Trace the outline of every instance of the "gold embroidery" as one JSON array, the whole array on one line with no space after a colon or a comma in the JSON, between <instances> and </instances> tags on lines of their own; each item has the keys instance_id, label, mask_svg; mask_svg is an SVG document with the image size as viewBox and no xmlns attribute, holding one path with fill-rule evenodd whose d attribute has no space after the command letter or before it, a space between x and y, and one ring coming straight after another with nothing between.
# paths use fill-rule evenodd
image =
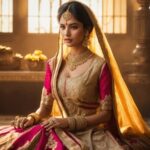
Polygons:
<instances>
[{"instance_id":1,"label":"gold embroidery","mask_svg":"<svg viewBox=\"0 0 150 150\"><path fill-rule=\"evenodd\" d=\"M77 103L75 103L70 100L66 100L65 98L64 102L67 110L69 114L69 116L73 116L77 115L84 116L91 115L96 113L96 108L90 109L89 108L79 107L81 106Z\"/></svg>"},{"instance_id":2,"label":"gold embroidery","mask_svg":"<svg viewBox=\"0 0 150 150\"><path fill-rule=\"evenodd\" d=\"M106 95L104 99L103 100L102 99L100 103L101 107L101 110L112 110L112 103L111 96L110 95Z\"/></svg>"},{"instance_id":3,"label":"gold embroidery","mask_svg":"<svg viewBox=\"0 0 150 150\"><path fill-rule=\"evenodd\" d=\"M76 56L76 57L71 55L71 54L68 55L66 59L66 62L69 67L69 68L71 71L75 70L78 66L83 64L94 55L89 51L91 50L85 49L80 55Z\"/></svg>"},{"instance_id":4,"label":"gold embroidery","mask_svg":"<svg viewBox=\"0 0 150 150\"><path fill-rule=\"evenodd\" d=\"M58 91L61 98L68 114L70 116L80 115L83 116L91 115L96 113L98 106L99 108L98 91L98 84L99 76L102 64L103 64L104 60L95 55L94 54L92 58L92 63L90 67L91 68L88 68L86 72L79 76L75 77L67 78L67 80L63 71L59 74L58 81ZM64 94L64 88L67 90L65 90L66 94L65 96ZM66 79L66 83L65 85L65 81Z\"/></svg>"},{"instance_id":5,"label":"gold embroidery","mask_svg":"<svg viewBox=\"0 0 150 150\"><path fill-rule=\"evenodd\" d=\"M77 142L77 138L76 141L72 139L74 137L71 138L70 136L72 135L68 136L69 135L60 129L57 129L55 130L57 134L61 140L61 142L62 140L67 149L74 150L81 150L80 144L78 143Z\"/></svg>"},{"instance_id":6,"label":"gold embroidery","mask_svg":"<svg viewBox=\"0 0 150 150\"><path fill-rule=\"evenodd\" d=\"M51 133L48 139L47 143L45 147L45 150L48 149L50 149L55 150L57 147L57 143L54 139L52 134Z\"/></svg>"},{"instance_id":7,"label":"gold embroidery","mask_svg":"<svg viewBox=\"0 0 150 150\"><path fill-rule=\"evenodd\" d=\"M44 87L42 91L41 101L41 105L51 106L53 101L53 97L52 94L47 94L47 91Z\"/></svg>"}]
</instances>

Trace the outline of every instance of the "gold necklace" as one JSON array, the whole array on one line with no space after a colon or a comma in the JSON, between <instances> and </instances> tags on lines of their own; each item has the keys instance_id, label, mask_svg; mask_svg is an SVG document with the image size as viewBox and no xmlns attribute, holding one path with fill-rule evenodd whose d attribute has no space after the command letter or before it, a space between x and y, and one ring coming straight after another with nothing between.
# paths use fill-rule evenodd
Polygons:
<instances>
[{"instance_id":1,"label":"gold necklace","mask_svg":"<svg viewBox=\"0 0 150 150\"><path fill-rule=\"evenodd\" d=\"M91 50L85 50L85 51L77 56L73 56L70 54L68 55L66 59L66 64L70 67L68 68L72 71L76 69L77 67L78 66L84 63L90 58L91 58L92 54L93 55L90 51Z\"/></svg>"}]
</instances>

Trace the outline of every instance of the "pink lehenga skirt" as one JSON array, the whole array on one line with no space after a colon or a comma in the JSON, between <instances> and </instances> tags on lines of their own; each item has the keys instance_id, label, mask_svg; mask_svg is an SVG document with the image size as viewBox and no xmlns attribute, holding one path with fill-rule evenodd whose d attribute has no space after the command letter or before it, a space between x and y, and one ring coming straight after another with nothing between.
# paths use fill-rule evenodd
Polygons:
<instances>
[{"instance_id":1,"label":"pink lehenga skirt","mask_svg":"<svg viewBox=\"0 0 150 150\"><path fill-rule=\"evenodd\" d=\"M62 129L52 129L48 132L46 132L45 128L40 124L38 124L24 130L22 129L17 128L17 129L11 126L4 126L0 127L0 150L64 150L68 149L77 150L87 150L91 149L98 150L102 148L106 150L110 149L111 150L123 150L120 146L108 132L104 132L103 130L98 130L97 132L93 132L93 134L92 135L92 130L88 130L83 132L74 133L74 134L69 132ZM92 142L93 143L91 143L91 139L93 136ZM92 144L93 145L95 146L93 148Z\"/></svg>"},{"instance_id":2,"label":"pink lehenga skirt","mask_svg":"<svg viewBox=\"0 0 150 150\"><path fill-rule=\"evenodd\" d=\"M51 149L60 150L64 150L65 148L61 141L53 129L48 133L45 130L42 126L43 125L36 125L34 126L29 128L25 130L21 129L15 129L14 127L10 126L4 126L0 127L0 150L53 150Z\"/></svg>"}]
</instances>

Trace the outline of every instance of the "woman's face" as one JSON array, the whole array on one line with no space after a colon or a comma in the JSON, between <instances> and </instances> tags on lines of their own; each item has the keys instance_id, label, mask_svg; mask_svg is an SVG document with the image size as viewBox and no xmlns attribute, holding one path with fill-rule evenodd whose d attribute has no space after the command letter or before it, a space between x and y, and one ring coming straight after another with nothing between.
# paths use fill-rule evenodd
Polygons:
<instances>
[{"instance_id":1,"label":"woman's face","mask_svg":"<svg viewBox=\"0 0 150 150\"><path fill-rule=\"evenodd\" d=\"M71 17L67 20L66 21L65 17L63 17L63 14L60 19L60 23L59 21L60 27L60 32L62 36L63 40L63 43L67 45L69 47L77 47L82 46L83 38L84 40L85 31L83 27L83 24L76 19L75 18L72 14Z\"/></svg>"}]
</instances>

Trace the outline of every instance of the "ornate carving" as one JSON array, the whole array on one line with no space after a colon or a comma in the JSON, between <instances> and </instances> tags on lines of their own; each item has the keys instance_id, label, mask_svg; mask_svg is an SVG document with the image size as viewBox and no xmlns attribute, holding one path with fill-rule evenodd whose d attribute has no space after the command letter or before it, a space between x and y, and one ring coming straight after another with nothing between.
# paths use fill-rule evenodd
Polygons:
<instances>
[{"instance_id":1,"label":"ornate carving","mask_svg":"<svg viewBox=\"0 0 150 150\"><path fill-rule=\"evenodd\" d=\"M142 7L149 7L150 1L148 0L137 0L137 1L141 6Z\"/></svg>"}]
</instances>

